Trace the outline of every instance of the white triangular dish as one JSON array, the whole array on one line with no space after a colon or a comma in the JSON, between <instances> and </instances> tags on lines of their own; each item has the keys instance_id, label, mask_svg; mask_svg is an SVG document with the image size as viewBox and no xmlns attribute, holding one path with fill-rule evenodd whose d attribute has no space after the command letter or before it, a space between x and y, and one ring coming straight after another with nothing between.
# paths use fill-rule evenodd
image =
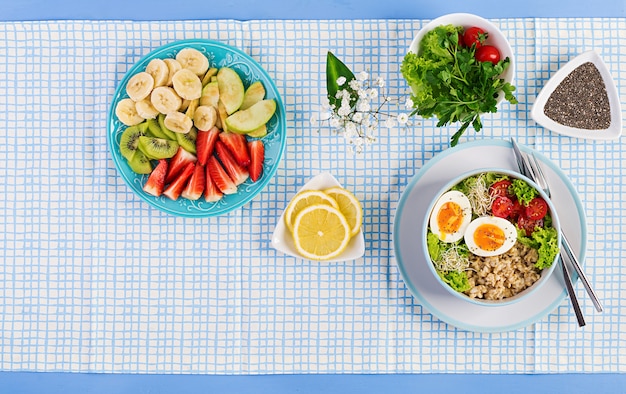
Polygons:
<instances>
[{"instance_id":1,"label":"white triangular dish","mask_svg":"<svg viewBox=\"0 0 626 394\"><path fill-rule=\"evenodd\" d=\"M602 60L598 53L594 51L588 51L574 58L558 70L549 80L539 93L535 101L531 110L531 116L533 120L545 128L557 133L571 137L598 140L610 140L620 138L622 131L622 116L620 103L617 88L612 78L606 65ZM595 65L603 80L608 98L610 109L610 124L608 128L604 129L595 129L591 130L572 127L561 124L548 117L544 112L545 107L550 97L555 90L567 76L580 66L588 62L590 62Z\"/></svg>"},{"instance_id":2,"label":"white triangular dish","mask_svg":"<svg viewBox=\"0 0 626 394\"><path fill-rule=\"evenodd\" d=\"M293 239L289 231L284 223L284 210L272 235L271 246L275 249L293 257L303 258L295 248ZM365 249L364 236L362 228L350 241L346 249L338 256L330 260L326 260L323 262L339 262L357 259L363 256ZM338 186L343 187L330 173L321 173L310 180L297 191L299 192L305 190L323 190Z\"/></svg>"}]
</instances>

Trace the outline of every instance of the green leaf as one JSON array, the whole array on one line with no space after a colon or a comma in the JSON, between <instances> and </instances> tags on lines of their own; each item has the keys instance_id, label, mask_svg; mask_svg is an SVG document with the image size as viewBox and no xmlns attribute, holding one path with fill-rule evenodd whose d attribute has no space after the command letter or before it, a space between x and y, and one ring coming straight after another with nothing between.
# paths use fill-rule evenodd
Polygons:
<instances>
[{"instance_id":1,"label":"green leaf","mask_svg":"<svg viewBox=\"0 0 626 394\"><path fill-rule=\"evenodd\" d=\"M329 103L337 108L339 108L341 104L341 100L336 97L338 91L343 90L350 92L351 98L351 108L355 105L358 97L357 93L348 86L350 82L355 79L353 72L340 60L330 51L327 54L326 74L327 80L327 92ZM344 77L347 81L341 86L336 82L340 77Z\"/></svg>"},{"instance_id":2,"label":"green leaf","mask_svg":"<svg viewBox=\"0 0 626 394\"><path fill-rule=\"evenodd\" d=\"M463 123L460 129L452 136L450 145L453 147L457 145L460 138L465 131L469 126L471 122L467 121L468 122Z\"/></svg>"}]
</instances>

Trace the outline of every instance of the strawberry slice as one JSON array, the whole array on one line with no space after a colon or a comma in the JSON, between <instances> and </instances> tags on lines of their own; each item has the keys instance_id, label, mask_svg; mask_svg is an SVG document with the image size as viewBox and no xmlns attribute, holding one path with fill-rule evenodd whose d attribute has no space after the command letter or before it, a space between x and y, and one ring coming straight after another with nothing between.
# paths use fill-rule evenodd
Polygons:
<instances>
[{"instance_id":1,"label":"strawberry slice","mask_svg":"<svg viewBox=\"0 0 626 394\"><path fill-rule=\"evenodd\" d=\"M262 174L263 170L264 154L264 143L260 140L253 140L248 143L251 160L249 168L249 174L252 181L255 182L259 179Z\"/></svg>"},{"instance_id":2,"label":"strawberry slice","mask_svg":"<svg viewBox=\"0 0 626 394\"><path fill-rule=\"evenodd\" d=\"M207 164L207 171L211 179L223 194L233 194L237 192L237 187L228 175L216 157L214 155L209 157Z\"/></svg>"},{"instance_id":3,"label":"strawberry slice","mask_svg":"<svg viewBox=\"0 0 626 394\"><path fill-rule=\"evenodd\" d=\"M247 169L241 166L240 166L227 147L221 140L218 140L215 145L215 149L218 157L222 164L224 169L236 186L242 183L248 178L249 174Z\"/></svg>"},{"instance_id":4,"label":"strawberry slice","mask_svg":"<svg viewBox=\"0 0 626 394\"><path fill-rule=\"evenodd\" d=\"M156 197L160 196L163 192L165 184L165 179L168 168L168 161L164 159L161 159L155 169L151 173L148 178L146 183L143 188L145 192L152 195Z\"/></svg>"},{"instance_id":5,"label":"strawberry slice","mask_svg":"<svg viewBox=\"0 0 626 394\"><path fill-rule=\"evenodd\" d=\"M185 188L182 192L181 196L190 200L198 200L202 196L206 184L205 179L205 171L204 167L196 163L194 171Z\"/></svg>"},{"instance_id":6,"label":"strawberry slice","mask_svg":"<svg viewBox=\"0 0 626 394\"><path fill-rule=\"evenodd\" d=\"M197 135L196 142L197 158L199 163L203 166L205 166L207 162L209 156L213 154L215 143L217 141L220 131L216 126L207 131L198 130Z\"/></svg>"},{"instance_id":7,"label":"strawberry slice","mask_svg":"<svg viewBox=\"0 0 626 394\"><path fill-rule=\"evenodd\" d=\"M204 197L207 202L215 202L220 200L223 196L223 194L212 179L210 175L209 166L206 166L206 186L204 192Z\"/></svg>"},{"instance_id":8,"label":"strawberry slice","mask_svg":"<svg viewBox=\"0 0 626 394\"><path fill-rule=\"evenodd\" d=\"M247 167L250 163L250 158L248 150L247 141L245 135L228 132L223 132L219 134L219 138L228 148L233 156L236 160L239 165L243 167Z\"/></svg>"},{"instance_id":9,"label":"strawberry slice","mask_svg":"<svg viewBox=\"0 0 626 394\"><path fill-rule=\"evenodd\" d=\"M174 181L167 187L163 193L164 195L173 200L177 200L180 196L187 183L188 179L191 177L194 172L195 167L195 163L188 163L187 165Z\"/></svg>"},{"instance_id":10,"label":"strawberry slice","mask_svg":"<svg viewBox=\"0 0 626 394\"><path fill-rule=\"evenodd\" d=\"M197 161L197 157L193 154L185 150L180 146L176 154L170 159L169 170L165 179L165 183L168 184L174 181L190 163L194 163Z\"/></svg>"}]
</instances>

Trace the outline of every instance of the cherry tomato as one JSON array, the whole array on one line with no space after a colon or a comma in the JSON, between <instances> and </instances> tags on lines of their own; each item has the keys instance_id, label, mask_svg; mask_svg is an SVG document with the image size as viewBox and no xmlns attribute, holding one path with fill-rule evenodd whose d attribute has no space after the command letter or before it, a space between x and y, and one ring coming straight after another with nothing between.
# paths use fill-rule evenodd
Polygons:
<instances>
[{"instance_id":1,"label":"cherry tomato","mask_svg":"<svg viewBox=\"0 0 626 394\"><path fill-rule=\"evenodd\" d=\"M487 37L487 33L482 29L478 27L468 27L463 34L463 42L465 46L470 47L474 44L478 48L482 46Z\"/></svg>"},{"instance_id":2,"label":"cherry tomato","mask_svg":"<svg viewBox=\"0 0 626 394\"><path fill-rule=\"evenodd\" d=\"M526 236L530 236L534 232L536 227L543 227L543 219L535 220L527 218L525 215L520 215L518 218L517 225L520 229L525 230Z\"/></svg>"},{"instance_id":3,"label":"cherry tomato","mask_svg":"<svg viewBox=\"0 0 626 394\"><path fill-rule=\"evenodd\" d=\"M538 220L542 219L546 216L548 209L547 202L543 198L539 197L535 197L525 208L525 216L530 219L534 220Z\"/></svg>"},{"instance_id":4,"label":"cherry tomato","mask_svg":"<svg viewBox=\"0 0 626 394\"><path fill-rule=\"evenodd\" d=\"M475 55L476 60L483 62L492 62L495 66L500 60L500 54L499 50L495 47L490 45L483 45L477 49Z\"/></svg>"},{"instance_id":5,"label":"cherry tomato","mask_svg":"<svg viewBox=\"0 0 626 394\"><path fill-rule=\"evenodd\" d=\"M513 196L509 191L509 187L511 186L512 182L506 179L501 180L496 182L491 185L489 189L489 193L491 197L495 197L502 196L508 197L510 200Z\"/></svg>"},{"instance_id":6,"label":"cherry tomato","mask_svg":"<svg viewBox=\"0 0 626 394\"><path fill-rule=\"evenodd\" d=\"M508 197L504 196L499 196L495 198L492 204L492 208L491 208L493 216L499 217L501 218L505 218L509 217L512 211L514 205L512 201Z\"/></svg>"}]
</instances>

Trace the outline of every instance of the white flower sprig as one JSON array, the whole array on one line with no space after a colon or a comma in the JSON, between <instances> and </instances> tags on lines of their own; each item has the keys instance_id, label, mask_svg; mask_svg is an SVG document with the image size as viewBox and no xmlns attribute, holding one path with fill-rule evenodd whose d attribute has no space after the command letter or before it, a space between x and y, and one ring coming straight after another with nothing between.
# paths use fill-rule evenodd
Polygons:
<instances>
[{"instance_id":1,"label":"white flower sprig","mask_svg":"<svg viewBox=\"0 0 626 394\"><path fill-rule=\"evenodd\" d=\"M329 93L328 98L321 106L320 114L314 114L310 119L310 124L326 123L339 134L343 134L349 153L362 153L366 146L376 142L376 131L381 123L387 128L392 129L398 126L403 127L410 126L409 113L392 114L382 109L393 101L387 94L385 80L381 77L370 77L369 73L364 71L354 76L350 70L329 52L329 61L338 62L348 76L342 75L334 80L329 79L327 88ZM408 110L412 110L413 102L404 104Z\"/></svg>"}]
</instances>

